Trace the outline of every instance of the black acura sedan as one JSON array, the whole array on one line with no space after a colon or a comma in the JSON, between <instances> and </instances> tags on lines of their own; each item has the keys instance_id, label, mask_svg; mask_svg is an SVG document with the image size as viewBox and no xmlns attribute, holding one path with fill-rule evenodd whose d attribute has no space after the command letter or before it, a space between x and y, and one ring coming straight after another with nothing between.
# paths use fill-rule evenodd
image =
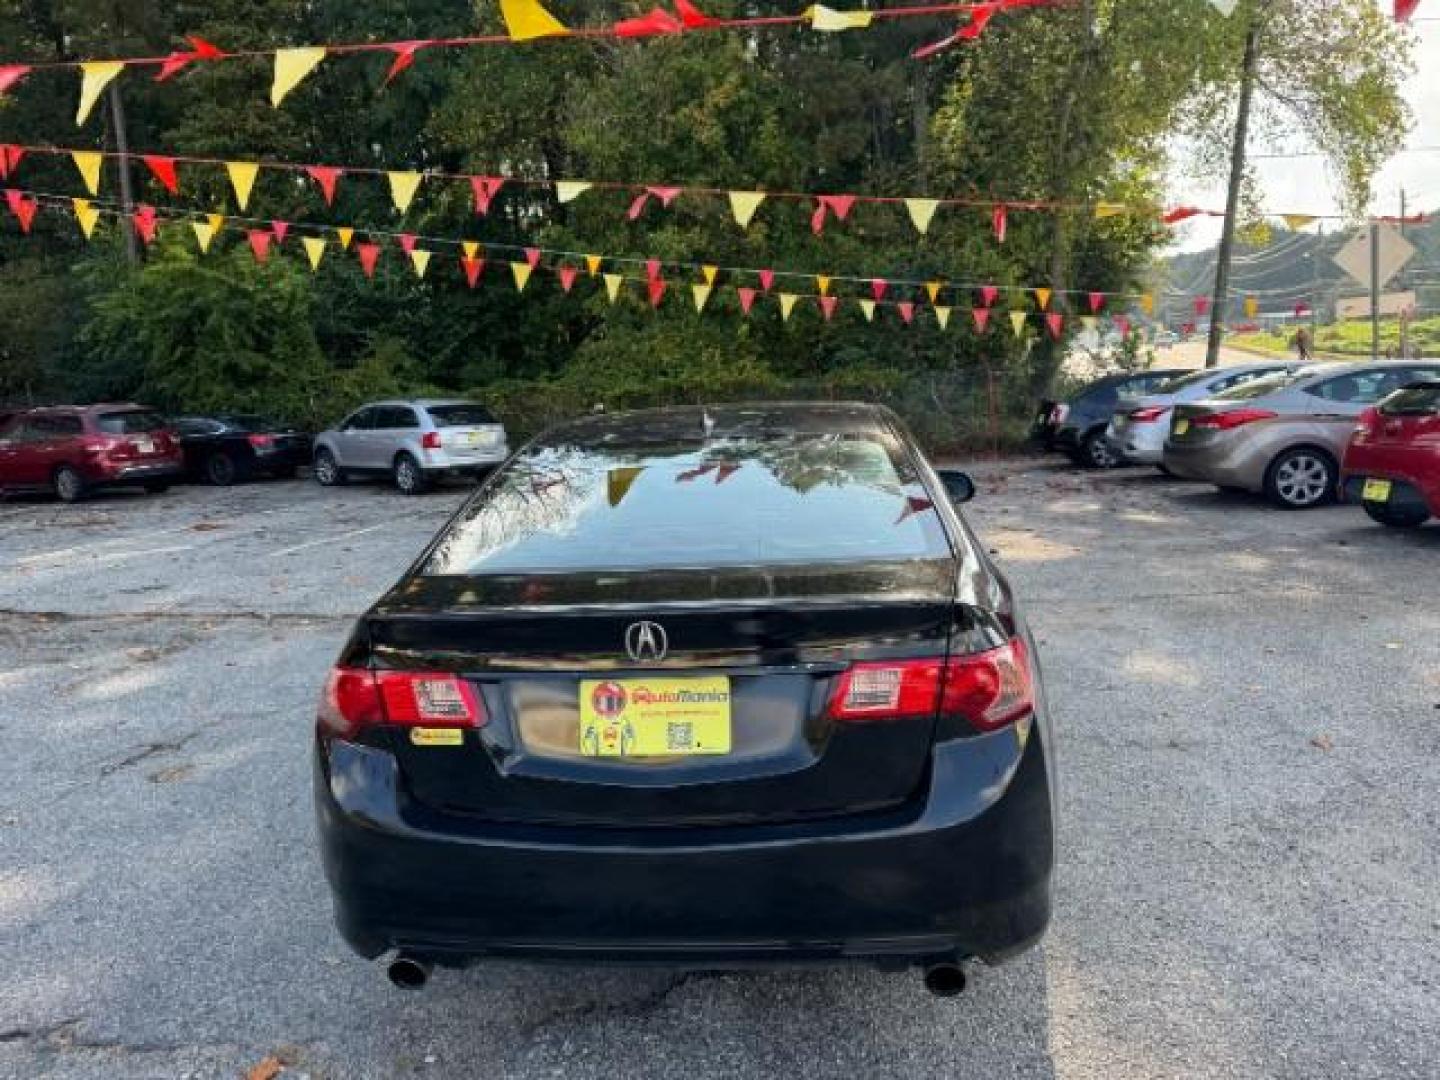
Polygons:
<instances>
[{"instance_id":1,"label":"black acura sedan","mask_svg":"<svg viewBox=\"0 0 1440 1080\"><path fill-rule=\"evenodd\" d=\"M974 491L964 473L935 471L891 412L859 403L679 408L586 418L551 431L520 450L475 493L400 580L358 622L323 691L317 726L315 784L321 846L341 934L362 957L389 956L389 975L399 985L421 985L434 965L459 966L484 958L649 962L685 967L860 959L889 969L921 965L932 992L959 993L965 959L1002 960L1037 942L1049 921L1053 857L1054 751L1032 641L1007 585L957 510Z\"/></svg>"},{"instance_id":2,"label":"black acura sedan","mask_svg":"<svg viewBox=\"0 0 1440 1080\"><path fill-rule=\"evenodd\" d=\"M181 417L170 422L182 446L188 475L218 486L226 486L262 475L283 479L292 479L301 465L310 463L311 437L296 429L259 416L243 414L226 414L206 417Z\"/></svg>"}]
</instances>

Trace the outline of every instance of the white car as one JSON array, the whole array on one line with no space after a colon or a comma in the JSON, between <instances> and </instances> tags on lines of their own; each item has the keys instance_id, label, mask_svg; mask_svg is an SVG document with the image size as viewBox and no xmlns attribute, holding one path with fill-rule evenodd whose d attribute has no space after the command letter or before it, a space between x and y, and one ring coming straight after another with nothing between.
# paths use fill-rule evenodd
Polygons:
<instances>
[{"instance_id":1,"label":"white car","mask_svg":"<svg viewBox=\"0 0 1440 1080\"><path fill-rule=\"evenodd\" d=\"M1267 361L1198 371L1179 376L1164 384L1153 394L1136 398L1122 398L1111 417L1106 436L1113 450L1126 464L1163 466L1164 445L1170 430L1174 407L1177 403L1204 399L1229 388L1267 375L1292 371L1301 366L1296 362Z\"/></svg>"},{"instance_id":2,"label":"white car","mask_svg":"<svg viewBox=\"0 0 1440 1080\"><path fill-rule=\"evenodd\" d=\"M335 427L319 434L314 441L314 477L324 486L338 485L353 477L386 476L405 494L420 494L435 480L450 476L482 477L509 457L508 437L504 428L484 405L464 400L379 401L357 409Z\"/></svg>"}]
</instances>

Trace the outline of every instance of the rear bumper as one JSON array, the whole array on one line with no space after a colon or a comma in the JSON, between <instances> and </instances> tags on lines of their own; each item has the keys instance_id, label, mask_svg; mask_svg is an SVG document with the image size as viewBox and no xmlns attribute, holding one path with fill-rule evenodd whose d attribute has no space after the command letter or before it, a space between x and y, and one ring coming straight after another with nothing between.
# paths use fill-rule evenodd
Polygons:
<instances>
[{"instance_id":1,"label":"rear bumper","mask_svg":"<svg viewBox=\"0 0 1440 1080\"><path fill-rule=\"evenodd\" d=\"M1129 426L1119 431L1112 425L1107 434L1121 456L1127 463L1141 465L1159 465L1163 462L1167 428L1160 423L1138 424L1132 422Z\"/></svg>"},{"instance_id":2,"label":"rear bumper","mask_svg":"<svg viewBox=\"0 0 1440 1080\"><path fill-rule=\"evenodd\" d=\"M1186 448L1169 441L1163 446L1162 460L1167 469L1178 477L1212 482L1222 487L1238 488L1258 493L1264 490L1264 463L1251 452L1227 453L1223 447Z\"/></svg>"},{"instance_id":3,"label":"rear bumper","mask_svg":"<svg viewBox=\"0 0 1440 1080\"><path fill-rule=\"evenodd\" d=\"M1382 505L1404 512L1424 511L1431 516L1440 516L1440 488L1429 495L1411 479L1382 470L1369 470L1358 472L1348 472L1343 476L1340 488L1341 501L1359 507L1367 501L1362 498L1364 483L1370 479L1390 480L1392 486L1390 496Z\"/></svg>"},{"instance_id":4,"label":"rear bumper","mask_svg":"<svg viewBox=\"0 0 1440 1080\"><path fill-rule=\"evenodd\" d=\"M409 803L399 789L394 759L385 752L340 742L317 745L315 776L320 842L340 932L359 955L372 958L394 947L453 966L484 957L669 963L761 964L858 959L894 964L977 956L994 962L1008 957L1036 942L1049 924L1054 841L1051 794L1039 722L1022 750L1014 730L937 746L927 794L912 811L853 822L741 828L628 830L491 824L458 820Z\"/></svg>"},{"instance_id":5,"label":"rear bumper","mask_svg":"<svg viewBox=\"0 0 1440 1080\"><path fill-rule=\"evenodd\" d=\"M161 482L175 482L181 480L184 470L179 460L171 462L110 466L95 469L85 477L87 484L96 487L114 487L133 486Z\"/></svg>"}]
</instances>

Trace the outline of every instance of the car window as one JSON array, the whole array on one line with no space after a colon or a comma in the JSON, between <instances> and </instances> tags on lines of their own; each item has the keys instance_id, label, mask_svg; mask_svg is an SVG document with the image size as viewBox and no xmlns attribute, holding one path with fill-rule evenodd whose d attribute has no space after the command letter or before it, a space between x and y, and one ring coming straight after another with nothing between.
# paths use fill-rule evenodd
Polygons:
<instances>
[{"instance_id":1,"label":"car window","mask_svg":"<svg viewBox=\"0 0 1440 1080\"><path fill-rule=\"evenodd\" d=\"M1155 392L1163 394L1172 394L1177 393L1189 387L1203 382L1208 379L1213 377L1214 373L1208 369L1171 378L1160 385Z\"/></svg>"},{"instance_id":2,"label":"car window","mask_svg":"<svg viewBox=\"0 0 1440 1080\"><path fill-rule=\"evenodd\" d=\"M1399 371L1369 370L1362 369L1322 381L1306 389L1307 393L1325 400L1341 403L1374 403L1391 390L1399 388L1406 380L1405 374Z\"/></svg>"},{"instance_id":3,"label":"car window","mask_svg":"<svg viewBox=\"0 0 1440 1080\"><path fill-rule=\"evenodd\" d=\"M374 426L376 408L368 407L360 410L353 414L342 423L340 430L344 431L361 430L371 430Z\"/></svg>"},{"instance_id":4,"label":"car window","mask_svg":"<svg viewBox=\"0 0 1440 1080\"><path fill-rule=\"evenodd\" d=\"M121 435L152 432L166 427L164 419L157 414L147 410L127 410L99 414L96 418L96 426L103 433L113 435Z\"/></svg>"},{"instance_id":5,"label":"car window","mask_svg":"<svg viewBox=\"0 0 1440 1080\"><path fill-rule=\"evenodd\" d=\"M1104 406L1114 405L1118 401L1119 393L1119 384L1113 381L1108 381L1091 387L1080 395L1079 401L1087 405Z\"/></svg>"},{"instance_id":6,"label":"car window","mask_svg":"<svg viewBox=\"0 0 1440 1080\"><path fill-rule=\"evenodd\" d=\"M1419 416L1435 414L1440 411L1440 382L1419 386L1414 386L1401 389L1383 400L1380 406L1380 412L1387 416Z\"/></svg>"},{"instance_id":7,"label":"car window","mask_svg":"<svg viewBox=\"0 0 1440 1080\"><path fill-rule=\"evenodd\" d=\"M1299 373L1281 372L1249 380L1223 391L1216 393L1213 397L1223 400L1248 400L1260 397L1288 387L1309 373Z\"/></svg>"},{"instance_id":8,"label":"car window","mask_svg":"<svg viewBox=\"0 0 1440 1080\"><path fill-rule=\"evenodd\" d=\"M179 434L183 436L198 436L216 433L222 429L221 425L209 420L194 418L180 418L171 422L171 427Z\"/></svg>"},{"instance_id":9,"label":"car window","mask_svg":"<svg viewBox=\"0 0 1440 1080\"><path fill-rule=\"evenodd\" d=\"M426 406L426 410L437 428L444 428L494 424L498 421L486 407L477 403L458 403L451 404Z\"/></svg>"},{"instance_id":10,"label":"car window","mask_svg":"<svg viewBox=\"0 0 1440 1080\"><path fill-rule=\"evenodd\" d=\"M450 527L421 571L431 576L786 565L949 558L949 547L936 511L897 440L879 434L760 434L711 440L594 446L539 445L512 461Z\"/></svg>"},{"instance_id":11,"label":"car window","mask_svg":"<svg viewBox=\"0 0 1440 1080\"><path fill-rule=\"evenodd\" d=\"M30 438L36 440L69 437L83 434L83 422L80 417L69 414L49 414L32 417L26 425Z\"/></svg>"},{"instance_id":12,"label":"car window","mask_svg":"<svg viewBox=\"0 0 1440 1080\"><path fill-rule=\"evenodd\" d=\"M375 408L376 417L374 423L374 427L379 430L413 429L419 427L419 421L413 409L401 406L385 406Z\"/></svg>"}]
</instances>

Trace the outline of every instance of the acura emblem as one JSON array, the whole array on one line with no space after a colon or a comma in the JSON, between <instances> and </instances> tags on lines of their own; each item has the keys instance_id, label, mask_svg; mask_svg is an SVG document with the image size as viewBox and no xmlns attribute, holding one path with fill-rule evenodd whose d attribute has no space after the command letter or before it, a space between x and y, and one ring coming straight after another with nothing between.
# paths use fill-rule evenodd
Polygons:
<instances>
[{"instance_id":1,"label":"acura emblem","mask_svg":"<svg viewBox=\"0 0 1440 1080\"><path fill-rule=\"evenodd\" d=\"M663 627L657 623L648 621L632 623L627 629L625 635L625 647L631 661L659 661L664 659L668 651L668 637Z\"/></svg>"}]
</instances>

